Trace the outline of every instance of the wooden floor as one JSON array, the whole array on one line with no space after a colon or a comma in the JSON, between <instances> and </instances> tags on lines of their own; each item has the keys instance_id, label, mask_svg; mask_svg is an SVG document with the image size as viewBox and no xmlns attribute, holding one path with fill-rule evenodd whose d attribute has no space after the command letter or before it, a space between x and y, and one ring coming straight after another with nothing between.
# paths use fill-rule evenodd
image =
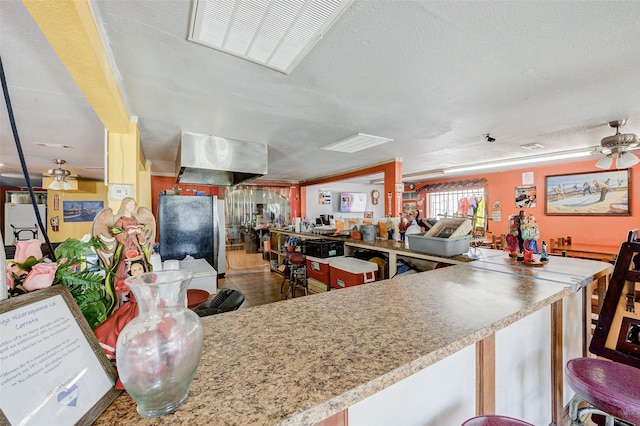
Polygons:
<instances>
[{"instance_id":1,"label":"wooden floor","mask_svg":"<svg viewBox=\"0 0 640 426\"><path fill-rule=\"evenodd\" d=\"M262 259L262 253L248 254L243 250L230 250L226 252L227 258L227 269L224 278L218 280L218 288L229 288L237 290L241 292L245 295L245 302L241 305L240 309L276 302L286 299L284 295L280 293L281 284L283 279L282 275L271 272L268 261Z\"/></svg>"}]
</instances>

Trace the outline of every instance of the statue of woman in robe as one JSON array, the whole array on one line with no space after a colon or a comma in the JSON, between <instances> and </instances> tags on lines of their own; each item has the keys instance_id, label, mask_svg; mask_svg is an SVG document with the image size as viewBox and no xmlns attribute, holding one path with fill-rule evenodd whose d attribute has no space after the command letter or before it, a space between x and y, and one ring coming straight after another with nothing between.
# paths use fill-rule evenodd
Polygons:
<instances>
[{"instance_id":1,"label":"statue of woman in robe","mask_svg":"<svg viewBox=\"0 0 640 426\"><path fill-rule=\"evenodd\" d=\"M106 268L111 270L114 274L110 282L110 287L114 294L114 308L118 308L128 300L128 290L124 284L124 280L133 273L131 269L134 264L142 266L143 272L151 271L149 258L155 235L155 219L151 211L143 207L138 207L136 202L133 198L127 197L122 200L119 211L113 216L111 208L106 208L99 213L94 221L93 234L99 236L106 245L107 249L98 253Z\"/></svg>"}]
</instances>

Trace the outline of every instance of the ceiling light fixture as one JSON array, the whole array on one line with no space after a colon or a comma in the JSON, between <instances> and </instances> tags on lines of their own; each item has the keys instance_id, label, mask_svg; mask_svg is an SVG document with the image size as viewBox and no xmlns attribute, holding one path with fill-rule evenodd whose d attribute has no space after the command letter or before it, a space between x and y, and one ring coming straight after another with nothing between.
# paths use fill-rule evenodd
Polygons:
<instances>
[{"instance_id":1,"label":"ceiling light fixture","mask_svg":"<svg viewBox=\"0 0 640 426\"><path fill-rule=\"evenodd\" d=\"M521 148L531 151L541 149L545 147L545 146L539 143L530 143L528 144L520 145Z\"/></svg>"},{"instance_id":2,"label":"ceiling light fixture","mask_svg":"<svg viewBox=\"0 0 640 426\"><path fill-rule=\"evenodd\" d=\"M529 157L490 163L485 163L459 167L455 167L447 169L444 169L444 173L447 174L470 171L488 169L518 165L565 159L583 157L592 155L592 151L588 151L582 150L583 151L568 152L536 157Z\"/></svg>"},{"instance_id":3,"label":"ceiling light fixture","mask_svg":"<svg viewBox=\"0 0 640 426\"><path fill-rule=\"evenodd\" d=\"M640 159L637 156L630 152L626 151L621 153L617 155L616 164L617 168L622 169L629 168L639 163L640 163Z\"/></svg>"},{"instance_id":4,"label":"ceiling light fixture","mask_svg":"<svg viewBox=\"0 0 640 426\"><path fill-rule=\"evenodd\" d=\"M68 190L72 189L73 186L68 182L65 180L60 180L56 177L52 183L48 186L49 189L56 190L62 190L60 189Z\"/></svg>"},{"instance_id":5,"label":"ceiling light fixture","mask_svg":"<svg viewBox=\"0 0 640 426\"><path fill-rule=\"evenodd\" d=\"M370 135L362 133L358 133L349 137L323 147L320 149L348 153L352 153L371 148L394 140L392 139Z\"/></svg>"},{"instance_id":6,"label":"ceiling light fixture","mask_svg":"<svg viewBox=\"0 0 640 426\"><path fill-rule=\"evenodd\" d=\"M613 156L612 154L608 154L601 158L595 165L598 168L604 169L608 169L612 166L613 162Z\"/></svg>"},{"instance_id":7,"label":"ceiling light fixture","mask_svg":"<svg viewBox=\"0 0 640 426\"><path fill-rule=\"evenodd\" d=\"M49 185L48 188L54 190L62 190L60 189L69 190L74 187L65 179L71 174L69 170L62 169L62 165L67 161L59 159L55 159L53 162L59 166L55 169L49 169L48 172L54 179Z\"/></svg>"},{"instance_id":8,"label":"ceiling light fixture","mask_svg":"<svg viewBox=\"0 0 640 426\"><path fill-rule=\"evenodd\" d=\"M602 169L609 169L613 164L613 160L616 159L616 168L620 169L627 168L639 163L640 159L628 150L638 147L639 143L638 135L631 133L621 134L618 129L627 123L626 119L610 121L609 126L616 129L616 135L608 136L601 140L601 152L606 155L598 161L595 166Z\"/></svg>"},{"instance_id":9,"label":"ceiling light fixture","mask_svg":"<svg viewBox=\"0 0 640 426\"><path fill-rule=\"evenodd\" d=\"M290 1L242 1L194 0L188 40L231 54L287 74L291 72L297 65L332 26L354 0L318 1L314 0Z\"/></svg>"}]
</instances>

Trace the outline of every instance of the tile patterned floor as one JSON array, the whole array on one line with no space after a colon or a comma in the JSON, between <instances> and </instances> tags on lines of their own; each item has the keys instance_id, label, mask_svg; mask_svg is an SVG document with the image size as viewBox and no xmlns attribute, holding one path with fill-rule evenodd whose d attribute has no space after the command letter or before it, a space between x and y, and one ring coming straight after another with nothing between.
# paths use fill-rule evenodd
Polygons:
<instances>
[{"instance_id":1,"label":"tile patterned floor","mask_svg":"<svg viewBox=\"0 0 640 426\"><path fill-rule=\"evenodd\" d=\"M243 250L231 250L227 252L227 270L224 278L218 280L218 288L230 288L235 289L241 292L245 295L245 302L241 305L240 309L245 309L249 307L280 301L285 299L285 295L280 293L281 284L283 279L281 275L271 272L267 261L262 258L262 253L248 254Z\"/></svg>"}]
</instances>

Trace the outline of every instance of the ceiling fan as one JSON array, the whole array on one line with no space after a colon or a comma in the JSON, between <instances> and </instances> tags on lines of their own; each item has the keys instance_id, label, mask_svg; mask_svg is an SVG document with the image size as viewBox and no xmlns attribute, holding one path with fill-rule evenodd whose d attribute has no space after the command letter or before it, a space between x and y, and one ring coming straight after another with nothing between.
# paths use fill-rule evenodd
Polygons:
<instances>
[{"instance_id":1,"label":"ceiling fan","mask_svg":"<svg viewBox=\"0 0 640 426\"><path fill-rule=\"evenodd\" d=\"M631 133L621 134L618 129L627 123L626 119L610 121L609 126L616 129L616 134L602 139L600 150L605 156L598 161L594 166L604 169L608 169L612 166L614 157L616 160L616 168L622 169L631 167L640 162L639 158L629 151L640 145L638 135Z\"/></svg>"},{"instance_id":2,"label":"ceiling fan","mask_svg":"<svg viewBox=\"0 0 640 426\"><path fill-rule=\"evenodd\" d=\"M49 189L56 190L69 190L74 187L66 180L71 179L75 179L75 177L72 177L70 171L62 168L62 165L66 163L66 161L61 159L55 159L54 162L58 167L54 169L49 169L47 173L49 176L55 178L48 187Z\"/></svg>"}]
</instances>

